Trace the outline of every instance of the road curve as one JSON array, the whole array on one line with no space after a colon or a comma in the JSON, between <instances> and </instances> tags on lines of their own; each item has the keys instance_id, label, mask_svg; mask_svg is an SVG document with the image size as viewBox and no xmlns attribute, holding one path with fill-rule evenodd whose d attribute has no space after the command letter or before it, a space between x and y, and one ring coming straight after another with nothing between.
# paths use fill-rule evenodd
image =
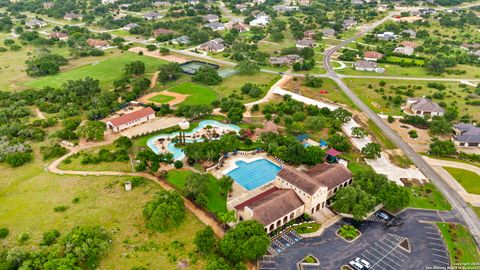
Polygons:
<instances>
[{"instance_id":1,"label":"road curve","mask_svg":"<svg viewBox=\"0 0 480 270\"><path fill-rule=\"evenodd\" d=\"M361 110L367 114L368 118L372 120L397 147L403 151L422 172L442 193L451 204L454 212L460 220L463 220L471 232L478 245L480 245L480 221L477 216L458 193L453 191L443 178L418 154L414 151L412 147L403 141L400 136L396 133L372 110L349 88L335 72L330 63L331 58L334 53L347 44L362 36L369 31L383 23L395 14L393 13L384 18L363 29L354 36L344 41L338 45L325 52L324 65L327 71L327 76L336 82L342 90Z\"/></svg>"}]
</instances>

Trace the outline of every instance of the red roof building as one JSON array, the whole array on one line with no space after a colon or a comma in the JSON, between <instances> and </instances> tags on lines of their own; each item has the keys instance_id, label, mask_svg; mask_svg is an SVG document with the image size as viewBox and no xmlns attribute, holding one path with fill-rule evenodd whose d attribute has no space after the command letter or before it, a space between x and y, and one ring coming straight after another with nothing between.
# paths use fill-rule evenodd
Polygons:
<instances>
[{"instance_id":1,"label":"red roof building","mask_svg":"<svg viewBox=\"0 0 480 270\"><path fill-rule=\"evenodd\" d=\"M154 30L153 35L156 36L162 35L173 34L174 32L170 30L161 28Z\"/></svg>"},{"instance_id":2,"label":"red roof building","mask_svg":"<svg viewBox=\"0 0 480 270\"><path fill-rule=\"evenodd\" d=\"M407 41L403 41L399 43L401 46L406 47L415 48L419 46L414 42L408 41Z\"/></svg>"},{"instance_id":3,"label":"red roof building","mask_svg":"<svg viewBox=\"0 0 480 270\"><path fill-rule=\"evenodd\" d=\"M384 55L378 52L374 51L365 51L364 54L364 59L368 61L377 61L379 59L383 58Z\"/></svg>"},{"instance_id":4,"label":"red roof building","mask_svg":"<svg viewBox=\"0 0 480 270\"><path fill-rule=\"evenodd\" d=\"M131 127L148 121L155 118L155 111L150 107L146 107L131 113L126 114L110 120L106 122L107 127L111 129L115 132L119 132L120 131Z\"/></svg>"}]
</instances>

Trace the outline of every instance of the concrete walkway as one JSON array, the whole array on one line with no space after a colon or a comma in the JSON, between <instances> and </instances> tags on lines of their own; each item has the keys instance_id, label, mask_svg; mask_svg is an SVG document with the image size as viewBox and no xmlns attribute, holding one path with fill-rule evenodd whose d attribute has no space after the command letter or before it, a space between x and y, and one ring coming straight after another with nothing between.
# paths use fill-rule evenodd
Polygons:
<instances>
[{"instance_id":1,"label":"concrete walkway","mask_svg":"<svg viewBox=\"0 0 480 270\"><path fill-rule=\"evenodd\" d=\"M480 167L479 167L461 162L450 161L446 160L435 159L428 157L424 156L423 159L428 163L433 166L451 167L456 168L462 169L474 172L480 175Z\"/></svg>"}]
</instances>

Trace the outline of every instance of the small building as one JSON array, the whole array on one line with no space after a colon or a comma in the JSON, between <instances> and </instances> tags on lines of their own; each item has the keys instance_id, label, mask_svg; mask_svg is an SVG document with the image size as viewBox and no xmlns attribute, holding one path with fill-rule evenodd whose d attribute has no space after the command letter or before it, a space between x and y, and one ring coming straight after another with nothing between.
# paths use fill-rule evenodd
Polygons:
<instances>
[{"instance_id":1,"label":"small building","mask_svg":"<svg viewBox=\"0 0 480 270\"><path fill-rule=\"evenodd\" d=\"M342 27L344 30L348 30L352 27L356 25L357 23L354 19L350 18L352 19L347 19L342 22Z\"/></svg>"},{"instance_id":2,"label":"small building","mask_svg":"<svg viewBox=\"0 0 480 270\"><path fill-rule=\"evenodd\" d=\"M378 6L377 4L377 11L380 12L386 12L388 9L388 5L383 4L379 4Z\"/></svg>"},{"instance_id":3,"label":"small building","mask_svg":"<svg viewBox=\"0 0 480 270\"><path fill-rule=\"evenodd\" d=\"M139 26L138 24L134 23L130 23L126 25L122 28L127 31L128 31Z\"/></svg>"},{"instance_id":4,"label":"small building","mask_svg":"<svg viewBox=\"0 0 480 270\"><path fill-rule=\"evenodd\" d=\"M188 5L196 5L200 3L200 1L198 0L189 0L187 1Z\"/></svg>"},{"instance_id":5,"label":"small building","mask_svg":"<svg viewBox=\"0 0 480 270\"><path fill-rule=\"evenodd\" d=\"M381 33L374 35L379 39L385 41L396 40L398 37L395 33L391 32L383 32L385 33Z\"/></svg>"},{"instance_id":6,"label":"small building","mask_svg":"<svg viewBox=\"0 0 480 270\"><path fill-rule=\"evenodd\" d=\"M452 140L457 146L464 147L479 147L480 145L480 127L478 127L472 124L460 123L455 125L454 124L454 128L455 134L452 139Z\"/></svg>"},{"instance_id":7,"label":"small building","mask_svg":"<svg viewBox=\"0 0 480 270\"><path fill-rule=\"evenodd\" d=\"M102 0L102 4L104 5L109 4L113 4L118 1L116 0Z\"/></svg>"},{"instance_id":8,"label":"small building","mask_svg":"<svg viewBox=\"0 0 480 270\"><path fill-rule=\"evenodd\" d=\"M146 122L155 118L155 111L150 107L146 107L131 113L126 114L110 120L106 121L107 128L111 129L115 132L119 132L126 129Z\"/></svg>"},{"instance_id":9,"label":"small building","mask_svg":"<svg viewBox=\"0 0 480 270\"><path fill-rule=\"evenodd\" d=\"M246 9L247 11L247 6L244 4L237 4L236 6L235 4L235 9L241 12L245 11Z\"/></svg>"},{"instance_id":10,"label":"small building","mask_svg":"<svg viewBox=\"0 0 480 270\"><path fill-rule=\"evenodd\" d=\"M170 41L174 44L181 44L185 45L190 43L190 37L186 36L187 35L183 35L181 36L173 39Z\"/></svg>"},{"instance_id":11,"label":"small building","mask_svg":"<svg viewBox=\"0 0 480 270\"><path fill-rule=\"evenodd\" d=\"M314 40L313 39L305 38L304 39L298 40L296 42L296 48L300 49L309 48L313 48L316 44Z\"/></svg>"},{"instance_id":12,"label":"small building","mask_svg":"<svg viewBox=\"0 0 480 270\"><path fill-rule=\"evenodd\" d=\"M465 43L461 45L461 48L466 50L475 49L480 49L480 43L469 44Z\"/></svg>"},{"instance_id":13,"label":"small building","mask_svg":"<svg viewBox=\"0 0 480 270\"><path fill-rule=\"evenodd\" d=\"M203 20L204 20L210 23L214 22L218 22L219 20L219 16L214 14L210 14L203 16Z\"/></svg>"},{"instance_id":14,"label":"small building","mask_svg":"<svg viewBox=\"0 0 480 270\"><path fill-rule=\"evenodd\" d=\"M444 108L443 108L439 105L431 100L427 98L408 98L406 102L406 108L409 110L405 113L410 113L416 115L425 116L423 115L434 116L443 116L445 112Z\"/></svg>"},{"instance_id":15,"label":"small building","mask_svg":"<svg viewBox=\"0 0 480 270\"><path fill-rule=\"evenodd\" d=\"M324 28L326 29L322 29L321 31L323 34L323 36L328 37L334 37L336 33L336 31L334 29L330 28Z\"/></svg>"},{"instance_id":16,"label":"small building","mask_svg":"<svg viewBox=\"0 0 480 270\"><path fill-rule=\"evenodd\" d=\"M316 35L314 30L307 30L305 31L304 32L304 38L313 39L314 39Z\"/></svg>"},{"instance_id":17,"label":"small building","mask_svg":"<svg viewBox=\"0 0 480 270\"><path fill-rule=\"evenodd\" d=\"M410 47L396 47L393 51L393 53L401 54L409 56L413 55L414 51L414 48Z\"/></svg>"},{"instance_id":18,"label":"small building","mask_svg":"<svg viewBox=\"0 0 480 270\"><path fill-rule=\"evenodd\" d=\"M353 65L354 69L358 71L366 71L373 72L382 73L386 70L384 68L380 68L376 62L369 61L365 60L357 60Z\"/></svg>"},{"instance_id":19,"label":"small building","mask_svg":"<svg viewBox=\"0 0 480 270\"><path fill-rule=\"evenodd\" d=\"M68 34L63 32L51 32L53 33L49 34L49 38L54 39L56 39L64 41L68 39Z\"/></svg>"},{"instance_id":20,"label":"small building","mask_svg":"<svg viewBox=\"0 0 480 270\"><path fill-rule=\"evenodd\" d=\"M200 45L199 44L199 49L208 52L220 52L224 51L225 47L223 43L224 43L223 39L219 38L218 38L206 42Z\"/></svg>"},{"instance_id":21,"label":"small building","mask_svg":"<svg viewBox=\"0 0 480 270\"><path fill-rule=\"evenodd\" d=\"M166 1L157 1L153 3L153 6L158 7L167 7L171 5L170 2Z\"/></svg>"},{"instance_id":22,"label":"small building","mask_svg":"<svg viewBox=\"0 0 480 270\"><path fill-rule=\"evenodd\" d=\"M83 19L83 15L74 13L72 12L68 12L70 13L66 13L63 18L66 20L70 21L75 20L81 20Z\"/></svg>"},{"instance_id":23,"label":"small building","mask_svg":"<svg viewBox=\"0 0 480 270\"><path fill-rule=\"evenodd\" d=\"M276 57L270 57L269 59L269 63L272 65L291 65L297 62L302 62L303 60L304 59L300 56L295 54L290 54L292 55L288 55Z\"/></svg>"},{"instance_id":24,"label":"small building","mask_svg":"<svg viewBox=\"0 0 480 270\"><path fill-rule=\"evenodd\" d=\"M154 20L158 19L162 17L159 13L155 12L149 12L145 14L144 14L143 18L147 20Z\"/></svg>"},{"instance_id":25,"label":"small building","mask_svg":"<svg viewBox=\"0 0 480 270\"><path fill-rule=\"evenodd\" d=\"M26 22L26 26L32 28L39 28L44 27L48 24L47 23L41 20L36 19L32 19L32 20Z\"/></svg>"},{"instance_id":26,"label":"small building","mask_svg":"<svg viewBox=\"0 0 480 270\"><path fill-rule=\"evenodd\" d=\"M204 27L209 28L214 31L220 31L225 29L225 25L223 23L217 22L210 22L212 23L205 24Z\"/></svg>"},{"instance_id":27,"label":"small building","mask_svg":"<svg viewBox=\"0 0 480 270\"><path fill-rule=\"evenodd\" d=\"M298 5L305 6L309 6L310 4L310 0L297 0Z\"/></svg>"},{"instance_id":28,"label":"small building","mask_svg":"<svg viewBox=\"0 0 480 270\"><path fill-rule=\"evenodd\" d=\"M384 57L384 55L378 52L374 51L365 51L364 54L364 60L371 61L375 61L375 62L380 59Z\"/></svg>"},{"instance_id":29,"label":"small building","mask_svg":"<svg viewBox=\"0 0 480 270\"><path fill-rule=\"evenodd\" d=\"M104 48L108 47L108 42L104 40L98 39L87 39L87 41L86 41L89 46L98 49L106 49Z\"/></svg>"},{"instance_id":30,"label":"small building","mask_svg":"<svg viewBox=\"0 0 480 270\"><path fill-rule=\"evenodd\" d=\"M414 49L418 47L418 46L415 42L409 41L403 41L398 44L404 47L409 47Z\"/></svg>"},{"instance_id":31,"label":"small building","mask_svg":"<svg viewBox=\"0 0 480 270\"><path fill-rule=\"evenodd\" d=\"M260 27L268 25L270 21L270 17L266 14L262 12L262 13L257 14L256 19L250 21L249 25L251 26Z\"/></svg>"},{"instance_id":32,"label":"small building","mask_svg":"<svg viewBox=\"0 0 480 270\"><path fill-rule=\"evenodd\" d=\"M43 9L51 9L54 5L54 3L52 2L46 2L44 3L43 4Z\"/></svg>"},{"instance_id":33,"label":"small building","mask_svg":"<svg viewBox=\"0 0 480 270\"><path fill-rule=\"evenodd\" d=\"M153 31L153 35L156 37L161 35L165 35L172 34L175 32L167 29L161 28L159 28Z\"/></svg>"},{"instance_id":34,"label":"small building","mask_svg":"<svg viewBox=\"0 0 480 270\"><path fill-rule=\"evenodd\" d=\"M250 29L250 28L247 24L240 22L236 22L232 24L231 25L231 29L235 29L239 31L240 33L244 32L248 32Z\"/></svg>"},{"instance_id":35,"label":"small building","mask_svg":"<svg viewBox=\"0 0 480 270\"><path fill-rule=\"evenodd\" d=\"M291 6L281 5L277 5L272 8L277 12L290 12L295 11L299 9L298 6Z\"/></svg>"}]
</instances>

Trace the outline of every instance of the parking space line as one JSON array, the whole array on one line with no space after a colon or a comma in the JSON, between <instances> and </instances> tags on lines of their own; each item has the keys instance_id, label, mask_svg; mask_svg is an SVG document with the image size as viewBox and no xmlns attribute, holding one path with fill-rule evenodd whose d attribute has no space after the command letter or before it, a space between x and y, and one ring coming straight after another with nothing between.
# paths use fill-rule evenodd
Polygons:
<instances>
[{"instance_id":1,"label":"parking space line","mask_svg":"<svg viewBox=\"0 0 480 270\"><path fill-rule=\"evenodd\" d=\"M392 266L383 261L379 262L377 266L379 267L381 266L383 267L379 269L385 270L383 269L391 269L396 270L399 268L395 268Z\"/></svg>"},{"instance_id":2,"label":"parking space line","mask_svg":"<svg viewBox=\"0 0 480 270\"><path fill-rule=\"evenodd\" d=\"M437 235L438 236L439 235L438 232L429 232L427 231L424 233L428 234Z\"/></svg>"},{"instance_id":3,"label":"parking space line","mask_svg":"<svg viewBox=\"0 0 480 270\"><path fill-rule=\"evenodd\" d=\"M434 252L433 256L440 257L442 258L449 259L448 257L442 255L436 254Z\"/></svg>"},{"instance_id":4,"label":"parking space line","mask_svg":"<svg viewBox=\"0 0 480 270\"><path fill-rule=\"evenodd\" d=\"M450 264L449 262L439 261L434 259L433 262L436 262L447 265L451 265Z\"/></svg>"},{"instance_id":5,"label":"parking space line","mask_svg":"<svg viewBox=\"0 0 480 270\"><path fill-rule=\"evenodd\" d=\"M367 252L378 260L381 258L382 254L377 251L376 251L372 249L364 251Z\"/></svg>"},{"instance_id":6,"label":"parking space line","mask_svg":"<svg viewBox=\"0 0 480 270\"><path fill-rule=\"evenodd\" d=\"M380 258L381 257L378 257L372 253L368 250L367 250L363 253L368 253L378 261Z\"/></svg>"},{"instance_id":7,"label":"parking space line","mask_svg":"<svg viewBox=\"0 0 480 270\"><path fill-rule=\"evenodd\" d=\"M426 238L435 240L440 241L441 241L441 238L437 238L439 237L435 238L427 236Z\"/></svg>"},{"instance_id":8,"label":"parking space line","mask_svg":"<svg viewBox=\"0 0 480 270\"><path fill-rule=\"evenodd\" d=\"M393 256L397 258L403 262L405 262L407 259L408 261L408 256L407 256L399 251L400 250L395 250L394 254L393 252L392 255ZM398 255L401 257L399 258L396 256L394 255ZM403 261L404 259L405 261Z\"/></svg>"},{"instance_id":9,"label":"parking space line","mask_svg":"<svg viewBox=\"0 0 480 270\"><path fill-rule=\"evenodd\" d=\"M387 240L389 242L395 244L393 245L397 245L398 244L398 240L397 242L395 242L389 239L384 239Z\"/></svg>"},{"instance_id":10,"label":"parking space line","mask_svg":"<svg viewBox=\"0 0 480 270\"><path fill-rule=\"evenodd\" d=\"M440 249L432 248L430 249L433 250L442 252L447 253L444 249Z\"/></svg>"},{"instance_id":11,"label":"parking space line","mask_svg":"<svg viewBox=\"0 0 480 270\"><path fill-rule=\"evenodd\" d=\"M391 246L384 244L388 247L387 248L380 246L380 245L379 243L375 243L375 247L376 246L385 251L388 252L393 248L396 246Z\"/></svg>"}]
</instances>

